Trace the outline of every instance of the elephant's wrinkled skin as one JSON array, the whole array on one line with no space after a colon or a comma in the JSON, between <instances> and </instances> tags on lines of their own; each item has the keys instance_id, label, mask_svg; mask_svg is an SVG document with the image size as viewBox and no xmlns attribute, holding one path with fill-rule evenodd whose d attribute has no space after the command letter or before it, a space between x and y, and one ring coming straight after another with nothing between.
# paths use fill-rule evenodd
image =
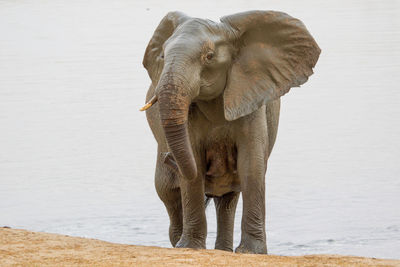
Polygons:
<instances>
[{"instance_id":1,"label":"elephant's wrinkled skin","mask_svg":"<svg viewBox=\"0 0 400 267\"><path fill-rule=\"evenodd\" d=\"M189 17L179 12L168 13L159 24L146 50L143 63L152 81L146 100L155 103L146 113L149 124L158 144L157 163L155 177L156 191L168 210L170 221L169 235L172 245L176 247L204 248L207 232L204 196L214 197L218 226L215 248L232 251L234 215L240 191L243 198L243 209L241 242L235 252L267 253L265 227L265 177L267 162L276 138L279 117L280 97L291 89L306 82L319 57L320 49L301 21L282 13L270 11L250 11L221 18L221 23Z\"/></svg>"}]
</instances>

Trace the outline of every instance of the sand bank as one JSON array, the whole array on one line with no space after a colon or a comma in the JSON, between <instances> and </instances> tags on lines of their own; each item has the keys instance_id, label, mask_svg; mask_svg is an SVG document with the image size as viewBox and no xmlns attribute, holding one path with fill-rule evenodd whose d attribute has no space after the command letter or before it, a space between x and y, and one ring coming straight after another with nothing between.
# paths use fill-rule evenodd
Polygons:
<instances>
[{"instance_id":1,"label":"sand bank","mask_svg":"<svg viewBox=\"0 0 400 267\"><path fill-rule=\"evenodd\" d=\"M291 257L287 256L238 254L213 250L202 250L178 249L117 244L98 240L61 235L6 228L0 228L0 266L109 266L400 266L400 260L386 260L335 255L312 255Z\"/></svg>"}]
</instances>

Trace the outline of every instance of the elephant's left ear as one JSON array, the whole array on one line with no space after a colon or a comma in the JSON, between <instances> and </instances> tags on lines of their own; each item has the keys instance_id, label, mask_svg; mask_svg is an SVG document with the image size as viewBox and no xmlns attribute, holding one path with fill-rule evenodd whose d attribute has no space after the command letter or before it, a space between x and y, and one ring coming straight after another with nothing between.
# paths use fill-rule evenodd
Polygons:
<instances>
[{"instance_id":1,"label":"elephant's left ear","mask_svg":"<svg viewBox=\"0 0 400 267\"><path fill-rule=\"evenodd\" d=\"M321 50L302 22L284 13L271 11L250 11L221 18L221 22L225 23L232 33L232 39L237 47L238 52L234 60L224 93L224 106L225 118L230 121L249 114L253 112L269 101L275 100L289 91L291 87L296 87L306 82L309 76L313 73L312 69L316 64Z\"/></svg>"}]
</instances>

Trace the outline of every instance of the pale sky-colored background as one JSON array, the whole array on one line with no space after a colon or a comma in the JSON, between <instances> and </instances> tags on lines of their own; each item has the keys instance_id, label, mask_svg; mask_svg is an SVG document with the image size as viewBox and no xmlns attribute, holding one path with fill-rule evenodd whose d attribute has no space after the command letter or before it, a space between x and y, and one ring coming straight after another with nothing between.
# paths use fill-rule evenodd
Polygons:
<instances>
[{"instance_id":1,"label":"pale sky-colored background","mask_svg":"<svg viewBox=\"0 0 400 267\"><path fill-rule=\"evenodd\" d=\"M168 11L179 10L193 16L218 20L221 16L252 9L276 10L283 11L303 21L323 50L314 74L304 86L294 89L282 98L281 119L277 142L271 157L267 177L267 231L269 252L273 254L294 255L324 253L338 253L375 257L400 258L400 161L400 87L400 1L284 1L182 1L63 1L59 0L17 1L0 0L0 224L18 228L90 237L132 244L168 246L168 218L164 207L156 194L153 181L156 153L156 146L144 115L137 110L143 103L150 80L141 64L145 48L159 22ZM211 204L207 211L209 226L208 248L212 248L216 232L214 209ZM235 244L239 243L241 208L239 203L235 228Z\"/></svg>"}]
</instances>

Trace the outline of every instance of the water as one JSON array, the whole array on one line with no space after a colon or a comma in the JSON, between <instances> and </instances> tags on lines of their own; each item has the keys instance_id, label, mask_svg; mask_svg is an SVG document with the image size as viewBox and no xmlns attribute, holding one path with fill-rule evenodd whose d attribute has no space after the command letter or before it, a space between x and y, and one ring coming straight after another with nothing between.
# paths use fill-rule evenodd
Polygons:
<instances>
[{"instance_id":1,"label":"water","mask_svg":"<svg viewBox=\"0 0 400 267\"><path fill-rule=\"evenodd\" d=\"M2 1L0 6L0 224L18 228L96 238L115 242L169 247L167 214L155 191L153 181L156 153L156 145L144 116L138 109L142 104L150 81L141 63L145 47L161 18L170 10L181 10L192 16L204 17L216 20L221 16L251 9L267 9L284 11L304 21L323 50L313 76L305 86L294 89L282 99L281 119L277 142L271 158L267 175L267 228L269 252L273 254L290 255L329 253L400 259L400 183L399 176L400 140L400 75L400 1L394 1L241 1L199 1L195 3L180 0L171 5L159 0L145 1ZM207 210L209 232L207 246L212 249L216 230L213 204ZM235 245L239 243L241 206L239 202L235 228Z\"/></svg>"}]
</instances>

